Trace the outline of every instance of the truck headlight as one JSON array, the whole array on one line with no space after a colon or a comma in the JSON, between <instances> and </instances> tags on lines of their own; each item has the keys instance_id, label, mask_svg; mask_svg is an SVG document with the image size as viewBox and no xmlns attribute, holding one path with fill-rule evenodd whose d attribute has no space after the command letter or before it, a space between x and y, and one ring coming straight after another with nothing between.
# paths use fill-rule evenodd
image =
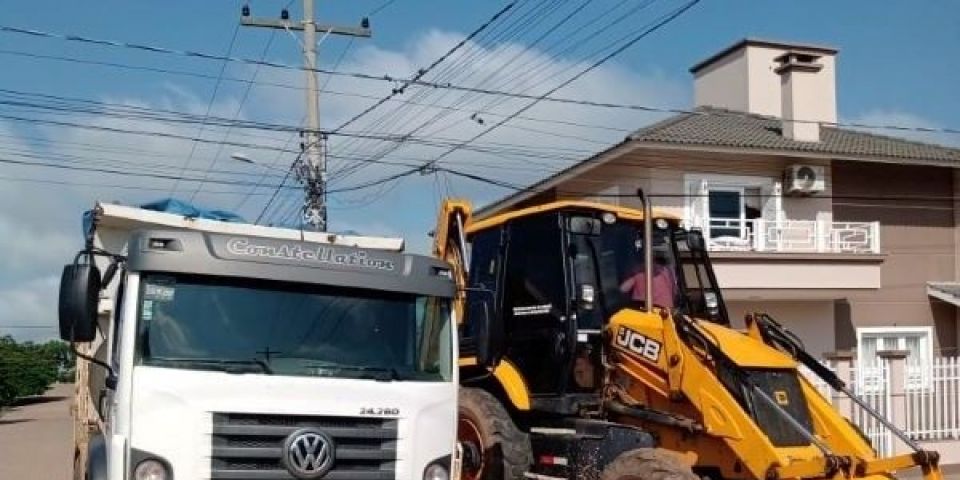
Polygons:
<instances>
[{"instance_id":1,"label":"truck headlight","mask_svg":"<svg viewBox=\"0 0 960 480\"><path fill-rule=\"evenodd\" d=\"M134 480L170 480L171 477L165 465L156 459L146 459L137 464L134 471Z\"/></svg>"},{"instance_id":2,"label":"truck headlight","mask_svg":"<svg viewBox=\"0 0 960 480\"><path fill-rule=\"evenodd\" d=\"M449 472L447 468L443 465L438 463L433 463L429 465L424 471L423 480L449 480Z\"/></svg>"}]
</instances>

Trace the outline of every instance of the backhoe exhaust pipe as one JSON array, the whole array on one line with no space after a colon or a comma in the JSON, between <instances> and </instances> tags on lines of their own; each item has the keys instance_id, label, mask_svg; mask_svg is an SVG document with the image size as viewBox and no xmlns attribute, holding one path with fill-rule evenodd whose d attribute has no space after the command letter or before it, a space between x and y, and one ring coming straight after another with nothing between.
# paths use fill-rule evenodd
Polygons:
<instances>
[{"instance_id":1,"label":"backhoe exhaust pipe","mask_svg":"<svg viewBox=\"0 0 960 480\"><path fill-rule=\"evenodd\" d=\"M652 282L653 276L653 247L652 242L653 230L652 205L649 198L645 194L643 189L638 189L637 194L643 205L644 212L643 221L643 248L645 279L645 291L644 312L653 312L653 286Z\"/></svg>"}]
</instances>

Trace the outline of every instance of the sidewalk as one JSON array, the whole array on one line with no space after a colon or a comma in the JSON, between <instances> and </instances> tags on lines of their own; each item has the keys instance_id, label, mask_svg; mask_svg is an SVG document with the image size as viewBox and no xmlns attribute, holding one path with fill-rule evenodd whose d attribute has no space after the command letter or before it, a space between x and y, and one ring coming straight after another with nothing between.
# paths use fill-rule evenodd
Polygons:
<instances>
[{"instance_id":1,"label":"sidewalk","mask_svg":"<svg viewBox=\"0 0 960 480\"><path fill-rule=\"evenodd\" d=\"M5 409L0 417L0 479L20 479L68 480L72 473L72 441L73 431L70 407L73 394L73 386L68 384L58 384L44 395L21 400L18 405Z\"/></svg>"}]
</instances>

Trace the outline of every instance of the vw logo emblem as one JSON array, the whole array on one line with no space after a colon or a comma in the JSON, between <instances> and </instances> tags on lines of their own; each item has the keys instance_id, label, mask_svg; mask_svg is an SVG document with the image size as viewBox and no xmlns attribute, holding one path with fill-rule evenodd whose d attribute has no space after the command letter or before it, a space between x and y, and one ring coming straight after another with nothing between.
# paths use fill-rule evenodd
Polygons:
<instances>
[{"instance_id":1,"label":"vw logo emblem","mask_svg":"<svg viewBox=\"0 0 960 480\"><path fill-rule=\"evenodd\" d=\"M313 429L302 429L296 431L287 437L283 446L282 462L287 470L295 477L304 480L319 479L328 473L333 465L335 457L335 445L331 437L320 431Z\"/></svg>"}]
</instances>

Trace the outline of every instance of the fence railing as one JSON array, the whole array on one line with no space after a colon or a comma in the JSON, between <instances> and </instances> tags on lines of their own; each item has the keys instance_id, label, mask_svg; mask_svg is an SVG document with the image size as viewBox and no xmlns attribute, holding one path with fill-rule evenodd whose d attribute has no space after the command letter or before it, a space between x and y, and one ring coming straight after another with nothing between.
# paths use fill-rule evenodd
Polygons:
<instances>
[{"instance_id":1,"label":"fence railing","mask_svg":"<svg viewBox=\"0 0 960 480\"><path fill-rule=\"evenodd\" d=\"M850 388L856 396L907 434L911 439L919 441L957 441L956 448L960 448L960 357L943 357L933 359L932 363L907 365L904 357L880 360L879 365L858 367L850 358L824 362L826 366L835 372ZM880 455L889 455L898 453L892 432L867 412L843 395L833 391L827 384L805 369L800 369L826 399L830 401L839 412L860 428Z\"/></svg>"},{"instance_id":2,"label":"fence railing","mask_svg":"<svg viewBox=\"0 0 960 480\"><path fill-rule=\"evenodd\" d=\"M906 431L914 438L920 440L960 440L960 357L933 358L933 363L929 365L916 365L907 367L908 375L914 382L907 382L905 388L906 420Z\"/></svg>"},{"instance_id":3,"label":"fence railing","mask_svg":"<svg viewBox=\"0 0 960 480\"><path fill-rule=\"evenodd\" d=\"M879 222L832 222L817 220L789 220L771 221L759 218L753 219L710 218L704 221L702 225L692 225L702 229L709 240L711 250L720 251L795 252L830 253L880 253L879 238Z\"/></svg>"},{"instance_id":4,"label":"fence railing","mask_svg":"<svg viewBox=\"0 0 960 480\"><path fill-rule=\"evenodd\" d=\"M893 433L865 409L842 394L835 391L821 379L805 369L801 370L822 395L843 415L859 428L880 456L893 454ZM824 361L824 365L834 371L850 388L855 395L877 413L888 418L891 412L892 403L889 389L886 388L889 371L886 363L861 369L847 368L839 368L835 365Z\"/></svg>"}]
</instances>

